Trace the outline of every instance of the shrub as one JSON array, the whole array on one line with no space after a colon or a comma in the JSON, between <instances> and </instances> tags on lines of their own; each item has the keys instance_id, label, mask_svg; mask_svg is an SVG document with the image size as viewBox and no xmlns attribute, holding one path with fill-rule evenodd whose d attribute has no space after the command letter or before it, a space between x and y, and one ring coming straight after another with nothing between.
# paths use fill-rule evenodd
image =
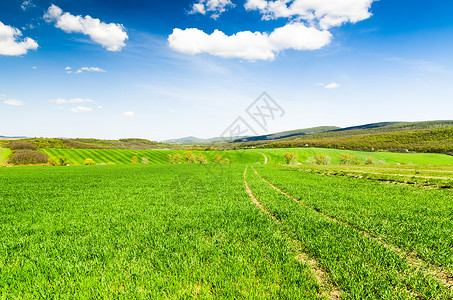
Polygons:
<instances>
[{"instance_id":1,"label":"shrub","mask_svg":"<svg viewBox=\"0 0 453 300\"><path fill-rule=\"evenodd\" d=\"M340 153L338 159L339 157L339 161L341 165L347 165L351 163L351 159L349 154L345 153Z\"/></svg>"},{"instance_id":2,"label":"shrub","mask_svg":"<svg viewBox=\"0 0 453 300\"><path fill-rule=\"evenodd\" d=\"M286 152L284 155L286 163L286 164L290 164L294 158L295 156L295 154L294 153Z\"/></svg>"},{"instance_id":3,"label":"shrub","mask_svg":"<svg viewBox=\"0 0 453 300\"><path fill-rule=\"evenodd\" d=\"M368 157L365 162L366 165L370 165L374 164L374 157Z\"/></svg>"},{"instance_id":4,"label":"shrub","mask_svg":"<svg viewBox=\"0 0 453 300\"><path fill-rule=\"evenodd\" d=\"M169 163L172 164L180 164L180 162L182 158L180 154L177 154L173 155L169 154L168 156L169 160Z\"/></svg>"},{"instance_id":5,"label":"shrub","mask_svg":"<svg viewBox=\"0 0 453 300\"><path fill-rule=\"evenodd\" d=\"M107 165L116 165L116 164L112 162L108 162Z\"/></svg>"},{"instance_id":6,"label":"shrub","mask_svg":"<svg viewBox=\"0 0 453 300\"><path fill-rule=\"evenodd\" d=\"M133 156L132 159L132 164L138 164L138 157L137 156Z\"/></svg>"},{"instance_id":7,"label":"shrub","mask_svg":"<svg viewBox=\"0 0 453 300\"><path fill-rule=\"evenodd\" d=\"M57 157L52 157L48 159L48 163L52 166L57 166L59 165L59 161Z\"/></svg>"},{"instance_id":8,"label":"shrub","mask_svg":"<svg viewBox=\"0 0 453 300\"><path fill-rule=\"evenodd\" d=\"M183 153L185 159L188 164L191 164L196 163L197 160L196 155L194 155L191 151L187 151Z\"/></svg>"},{"instance_id":9,"label":"shrub","mask_svg":"<svg viewBox=\"0 0 453 300\"><path fill-rule=\"evenodd\" d=\"M69 161L66 157L62 156L64 157L59 157L58 161L60 166L64 166L69 165Z\"/></svg>"},{"instance_id":10,"label":"shrub","mask_svg":"<svg viewBox=\"0 0 453 300\"><path fill-rule=\"evenodd\" d=\"M15 141L8 143L5 148L9 148L14 151L17 150L36 150L37 148L37 147L34 143L22 141Z\"/></svg>"},{"instance_id":11,"label":"shrub","mask_svg":"<svg viewBox=\"0 0 453 300\"><path fill-rule=\"evenodd\" d=\"M215 160L217 164L221 164L222 162L222 156L220 155L216 155L215 158Z\"/></svg>"},{"instance_id":12,"label":"shrub","mask_svg":"<svg viewBox=\"0 0 453 300\"><path fill-rule=\"evenodd\" d=\"M201 164L207 164L208 162L206 158L201 154L198 156L196 156L196 161L200 163Z\"/></svg>"},{"instance_id":13,"label":"shrub","mask_svg":"<svg viewBox=\"0 0 453 300\"><path fill-rule=\"evenodd\" d=\"M48 163L48 157L43 153L39 151L31 150L17 150L11 157L8 162L17 165L19 165L24 164L22 165L37 164L44 164Z\"/></svg>"},{"instance_id":14,"label":"shrub","mask_svg":"<svg viewBox=\"0 0 453 300\"><path fill-rule=\"evenodd\" d=\"M386 164L385 161L381 160L379 162L378 160L378 165L385 165Z\"/></svg>"},{"instance_id":15,"label":"shrub","mask_svg":"<svg viewBox=\"0 0 453 300\"><path fill-rule=\"evenodd\" d=\"M226 164L230 164L230 159L226 158L224 159L223 159L221 163Z\"/></svg>"},{"instance_id":16,"label":"shrub","mask_svg":"<svg viewBox=\"0 0 453 300\"><path fill-rule=\"evenodd\" d=\"M96 165L95 161L93 159L89 158L87 158L86 160L85 158L84 165Z\"/></svg>"},{"instance_id":17,"label":"shrub","mask_svg":"<svg viewBox=\"0 0 453 300\"><path fill-rule=\"evenodd\" d=\"M361 163L358 155L351 155L351 163L355 165L360 165Z\"/></svg>"},{"instance_id":18,"label":"shrub","mask_svg":"<svg viewBox=\"0 0 453 300\"><path fill-rule=\"evenodd\" d=\"M144 164L148 164L149 163L149 159L146 157L142 157L141 159L141 163Z\"/></svg>"},{"instance_id":19,"label":"shrub","mask_svg":"<svg viewBox=\"0 0 453 300\"><path fill-rule=\"evenodd\" d=\"M324 154L316 154L314 158L315 158L316 164L321 165L326 165L330 164L330 157Z\"/></svg>"}]
</instances>

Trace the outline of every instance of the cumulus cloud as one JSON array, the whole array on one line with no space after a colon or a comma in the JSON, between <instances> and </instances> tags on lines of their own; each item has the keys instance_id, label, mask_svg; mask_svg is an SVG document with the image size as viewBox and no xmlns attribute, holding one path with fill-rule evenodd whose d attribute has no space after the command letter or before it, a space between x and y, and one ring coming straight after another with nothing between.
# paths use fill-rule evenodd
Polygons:
<instances>
[{"instance_id":1,"label":"cumulus cloud","mask_svg":"<svg viewBox=\"0 0 453 300\"><path fill-rule=\"evenodd\" d=\"M89 112L93 111L93 108L84 106L78 106L76 107L70 109L70 110L75 113L82 112Z\"/></svg>"},{"instance_id":2,"label":"cumulus cloud","mask_svg":"<svg viewBox=\"0 0 453 300\"><path fill-rule=\"evenodd\" d=\"M262 0L247 0L244 7L248 10L257 10L263 15L263 19L267 20L281 18L295 18L299 20L304 20L310 23L314 24L322 29L326 29L344 24L348 22L355 23L367 19L372 15L370 11L371 5L375 0L286 0L276 0L272 1Z\"/></svg>"},{"instance_id":3,"label":"cumulus cloud","mask_svg":"<svg viewBox=\"0 0 453 300\"><path fill-rule=\"evenodd\" d=\"M192 9L189 13L193 14L197 14L197 13L205 15L208 13L211 14L211 18L216 19L224 12L226 11L228 7L234 7L235 5L229 0L199 0L198 2L193 4Z\"/></svg>"},{"instance_id":4,"label":"cumulus cloud","mask_svg":"<svg viewBox=\"0 0 453 300\"><path fill-rule=\"evenodd\" d=\"M249 60L273 60L276 54L287 49L302 50L314 50L319 49L327 45L331 42L332 35L328 31L307 27L301 23L293 23L276 29L270 34L266 33L245 31L229 36L216 29L212 34L208 34L198 29L194 28L182 30L180 29L175 29L168 39L170 47L174 50L182 53L194 55L204 53L227 58L239 58Z\"/></svg>"},{"instance_id":5,"label":"cumulus cloud","mask_svg":"<svg viewBox=\"0 0 453 300\"><path fill-rule=\"evenodd\" d=\"M84 72L106 72L106 71L98 67L82 67L82 68L76 71L75 73L78 74Z\"/></svg>"},{"instance_id":6,"label":"cumulus cloud","mask_svg":"<svg viewBox=\"0 0 453 300\"><path fill-rule=\"evenodd\" d=\"M0 55L11 56L17 56L26 54L30 50L36 50L38 47L38 43L32 39L27 37L27 38L21 40L22 33L19 29L3 24L0 20Z\"/></svg>"},{"instance_id":7,"label":"cumulus cloud","mask_svg":"<svg viewBox=\"0 0 453 300\"><path fill-rule=\"evenodd\" d=\"M136 114L135 113L131 111L128 111L121 114L123 115L121 116L132 117Z\"/></svg>"},{"instance_id":8,"label":"cumulus cloud","mask_svg":"<svg viewBox=\"0 0 453 300\"><path fill-rule=\"evenodd\" d=\"M44 19L48 22L55 22L55 27L59 28L68 33L81 33L87 35L95 42L101 45L109 51L120 51L125 46L125 42L128 38L125 28L122 24L110 23L108 24L103 22L88 15L84 17L80 16L75 16L67 12L65 14L62 9L57 6L52 4L44 15Z\"/></svg>"},{"instance_id":9,"label":"cumulus cloud","mask_svg":"<svg viewBox=\"0 0 453 300\"><path fill-rule=\"evenodd\" d=\"M332 89L341 87L341 85L337 83L332 83L325 85L324 88L328 89Z\"/></svg>"}]
</instances>

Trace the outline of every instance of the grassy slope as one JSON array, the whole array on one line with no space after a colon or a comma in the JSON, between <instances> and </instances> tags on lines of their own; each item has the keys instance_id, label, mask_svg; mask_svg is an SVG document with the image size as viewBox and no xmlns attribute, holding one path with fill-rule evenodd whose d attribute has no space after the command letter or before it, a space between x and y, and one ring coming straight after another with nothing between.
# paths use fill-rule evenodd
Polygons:
<instances>
[{"instance_id":1,"label":"grassy slope","mask_svg":"<svg viewBox=\"0 0 453 300\"><path fill-rule=\"evenodd\" d=\"M308 158L313 156L318 153L326 154L331 157L332 164L339 164L338 155L341 153L358 154L363 163L368 156L374 157L376 162L381 160L388 164L404 163L407 164L411 163L415 165L453 165L453 156L438 154L388 153L390 152L368 152L315 148L292 148L290 149L264 149L228 151L191 151L195 154L201 154L207 158L209 163L215 163L215 155L222 155L223 158L229 158L232 163L249 163L264 162L264 158L261 153L265 154L268 158L268 163L273 164L282 164L285 162L283 156L285 152L292 152L297 154L297 162L305 163ZM130 150L108 149L42 149L42 151L51 157L55 157L64 156L69 159L70 164L81 165L86 158L91 158L98 164L106 163L125 164L132 164L132 156L138 156L139 160L143 157L147 157L150 164L169 164L168 155L178 153L182 155L185 151L163 150Z\"/></svg>"},{"instance_id":2,"label":"grassy slope","mask_svg":"<svg viewBox=\"0 0 453 300\"><path fill-rule=\"evenodd\" d=\"M331 149L313 148L293 148L289 149L267 149L251 150L261 152L267 155L269 159L269 163L280 164L286 163L283 156L285 152L291 152L296 154L298 158L296 162L304 163L308 158L313 156L318 153L325 154L331 157L332 164L339 164L338 155L341 153L346 153L354 155L358 155L363 163L367 157L374 157L376 163L381 160L385 161L386 164L407 163L405 164L411 163L417 165L453 165L453 156L438 154L422 153L424 154L416 153L402 153L380 152L367 152L344 150Z\"/></svg>"},{"instance_id":3,"label":"grassy slope","mask_svg":"<svg viewBox=\"0 0 453 300\"><path fill-rule=\"evenodd\" d=\"M0 148L0 163L4 162L9 156L11 154L11 150L8 148Z\"/></svg>"},{"instance_id":4,"label":"grassy slope","mask_svg":"<svg viewBox=\"0 0 453 300\"><path fill-rule=\"evenodd\" d=\"M108 149L42 149L42 151L51 157L56 157L63 156L67 158L71 164L82 165L86 158L91 158L98 164L102 163L131 164L133 156L138 156L139 160L143 157L147 157L150 164L169 164L168 154L179 154L183 155L184 151L168 150L130 150ZM229 158L232 163L246 163L263 162L264 160L263 156L259 153L254 151L239 150L241 151L193 151L191 152L197 155L203 154L202 155L207 158L209 163L214 163L216 155L220 155L224 158Z\"/></svg>"}]
</instances>

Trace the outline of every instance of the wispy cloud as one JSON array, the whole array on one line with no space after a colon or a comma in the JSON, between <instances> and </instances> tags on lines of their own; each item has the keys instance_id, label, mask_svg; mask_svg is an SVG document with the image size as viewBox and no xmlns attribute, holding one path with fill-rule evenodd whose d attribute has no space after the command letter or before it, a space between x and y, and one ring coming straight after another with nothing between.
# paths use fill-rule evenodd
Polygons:
<instances>
[{"instance_id":1,"label":"wispy cloud","mask_svg":"<svg viewBox=\"0 0 453 300\"><path fill-rule=\"evenodd\" d=\"M135 113L131 111L127 111L127 112L122 113L122 116L128 117L132 117L136 114Z\"/></svg>"},{"instance_id":2,"label":"wispy cloud","mask_svg":"<svg viewBox=\"0 0 453 300\"><path fill-rule=\"evenodd\" d=\"M329 89L333 89L341 87L341 85L337 83L332 83L325 85L325 87L323 88Z\"/></svg>"},{"instance_id":3,"label":"wispy cloud","mask_svg":"<svg viewBox=\"0 0 453 300\"><path fill-rule=\"evenodd\" d=\"M399 57L394 57L390 58L384 59L384 61L395 62L401 64L406 65L414 69L425 72L431 72L435 73L440 72L444 72L448 71L444 66L438 63L431 61L416 59L410 59Z\"/></svg>"},{"instance_id":4,"label":"wispy cloud","mask_svg":"<svg viewBox=\"0 0 453 300\"><path fill-rule=\"evenodd\" d=\"M24 12L25 11L29 8L31 8L37 6L31 1L33 0L26 0L22 2L21 8Z\"/></svg>"},{"instance_id":5,"label":"wispy cloud","mask_svg":"<svg viewBox=\"0 0 453 300\"><path fill-rule=\"evenodd\" d=\"M7 105L14 106L22 106L25 104L20 100L15 99L7 98L7 96L3 94L1 95L0 96L0 101L5 104Z\"/></svg>"},{"instance_id":6,"label":"wispy cloud","mask_svg":"<svg viewBox=\"0 0 453 300\"><path fill-rule=\"evenodd\" d=\"M92 112L93 110L93 108L84 106L78 106L76 107L70 109L70 110L75 113L82 112Z\"/></svg>"},{"instance_id":7,"label":"wispy cloud","mask_svg":"<svg viewBox=\"0 0 453 300\"><path fill-rule=\"evenodd\" d=\"M84 72L107 72L101 68L97 67L83 67L79 69L74 73L78 74Z\"/></svg>"}]
</instances>

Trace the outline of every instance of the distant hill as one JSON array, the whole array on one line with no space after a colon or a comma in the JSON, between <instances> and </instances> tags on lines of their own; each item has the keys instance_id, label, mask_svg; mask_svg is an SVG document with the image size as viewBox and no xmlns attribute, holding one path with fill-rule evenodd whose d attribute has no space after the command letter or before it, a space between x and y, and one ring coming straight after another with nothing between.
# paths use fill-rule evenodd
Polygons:
<instances>
[{"instance_id":1,"label":"distant hill","mask_svg":"<svg viewBox=\"0 0 453 300\"><path fill-rule=\"evenodd\" d=\"M162 143L173 144L195 144L193 145L211 144L217 142L221 142L225 140L221 137L215 137L207 139L198 138L193 136L188 136L190 137L185 137L183 138L166 140L162 141ZM245 137L240 137L243 138L247 138Z\"/></svg>"},{"instance_id":2,"label":"distant hill","mask_svg":"<svg viewBox=\"0 0 453 300\"><path fill-rule=\"evenodd\" d=\"M331 131L336 130L341 130L341 127L331 126L321 126L317 127L302 129L280 132L272 134L258 136L246 137L237 139L233 141L233 143L244 142L260 141L271 140L281 139L291 137L318 133Z\"/></svg>"},{"instance_id":3,"label":"distant hill","mask_svg":"<svg viewBox=\"0 0 453 300\"><path fill-rule=\"evenodd\" d=\"M234 147L239 148L280 148L303 147L312 147L368 151L423 152L453 154L453 121L450 120L446 121L408 122L389 122L369 124L313 134L295 136L273 140L272 141L264 140L242 143L236 143Z\"/></svg>"}]
</instances>

